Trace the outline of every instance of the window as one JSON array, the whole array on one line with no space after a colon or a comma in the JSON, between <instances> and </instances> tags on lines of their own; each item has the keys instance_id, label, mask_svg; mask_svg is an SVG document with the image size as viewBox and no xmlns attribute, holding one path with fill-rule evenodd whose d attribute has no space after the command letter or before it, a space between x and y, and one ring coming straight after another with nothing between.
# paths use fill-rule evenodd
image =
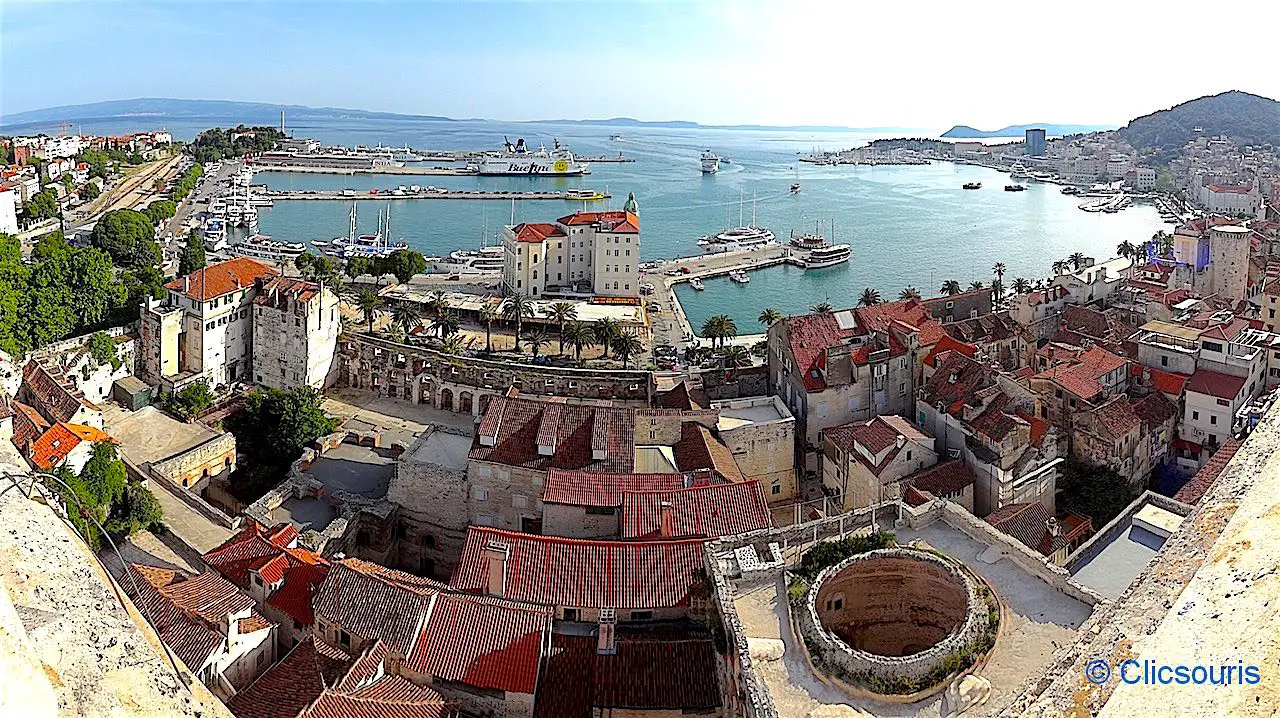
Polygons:
<instances>
[{"instance_id":1,"label":"window","mask_svg":"<svg viewBox=\"0 0 1280 718\"><path fill-rule=\"evenodd\" d=\"M575 608L564 608L564 621L572 621L576 622L581 620L581 609Z\"/></svg>"},{"instance_id":2,"label":"window","mask_svg":"<svg viewBox=\"0 0 1280 718\"><path fill-rule=\"evenodd\" d=\"M254 573L253 578L253 583L257 586L261 587L263 585L262 580L260 576Z\"/></svg>"},{"instance_id":3,"label":"window","mask_svg":"<svg viewBox=\"0 0 1280 718\"><path fill-rule=\"evenodd\" d=\"M780 495L781 491L780 485L775 483L771 485L771 495Z\"/></svg>"},{"instance_id":4,"label":"window","mask_svg":"<svg viewBox=\"0 0 1280 718\"><path fill-rule=\"evenodd\" d=\"M615 514L615 508L611 507L588 506L584 508L587 515L604 515L611 516Z\"/></svg>"},{"instance_id":5,"label":"window","mask_svg":"<svg viewBox=\"0 0 1280 718\"><path fill-rule=\"evenodd\" d=\"M906 453L906 460L909 461L912 459L912 452L913 451L909 450Z\"/></svg>"},{"instance_id":6,"label":"window","mask_svg":"<svg viewBox=\"0 0 1280 718\"><path fill-rule=\"evenodd\" d=\"M528 503L528 499L526 496L517 494L512 497L512 504L513 508L521 508L519 509L527 508Z\"/></svg>"},{"instance_id":7,"label":"window","mask_svg":"<svg viewBox=\"0 0 1280 718\"><path fill-rule=\"evenodd\" d=\"M1061 399L1063 395L1063 393L1061 389L1055 389L1055 398Z\"/></svg>"},{"instance_id":8,"label":"window","mask_svg":"<svg viewBox=\"0 0 1280 718\"><path fill-rule=\"evenodd\" d=\"M1202 348L1207 351L1210 351L1220 353L1223 351L1223 344L1216 342L1203 341L1202 344Z\"/></svg>"},{"instance_id":9,"label":"window","mask_svg":"<svg viewBox=\"0 0 1280 718\"><path fill-rule=\"evenodd\" d=\"M630 614L630 619L633 621L645 621L652 620L653 615L652 611L644 610L633 610Z\"/></svg>"},{"instance_id":10,"label":"window","mask_svg":"<svg viewBox=\"0 0 1280 718\"><path fill-rule=\"evenodd\" d=\"M293 619L292 623L295 631L299 631L303 628L301 622L296 619Z\"/></svg>"},{"instance_id":11,"label":"window","mask_svg":"<svg viewBox=\"0 0 1280 718\"><path fill-rule=\"evenodd\" d=\"M1214 414L1210 414L1210 424L1212 425L1216 425L1217 423L1218 416Z\"/></svg>"},{"instance_id":12,"label":"window","mask_svg":"<svg viewBox=\"0 0 1280 718\"><path fill-rule=\"evenodd\" d=\"M475 501L487 501L489 497L489 493L487 487L479 486L473 486L472 494Z\"/></svg>"},{"instance_id":13,"label":"window","mask_svg":"<svg viewBox=\"0 0 1280 718\"><path fill-rule=\"evenodd\" d=\"M1198 420L1199 418L1199 412L1197 411L1193 411L1192 414L1192 420Z\"/></svg>"},{"instance_id":14,"label":"window","mask_svg":"<svg viewBox=\"0 0 1280 718\"><path fill-rule=\"evenodd\" d=\"M351 643L351 637L349 633L344 630L339 630L339 641L342 646L346 647L350 647Z\"/></svg>"},{"instance_id":15,"label":"window","mask_svg":"<svg viewBox=\"0 0 1280 718\"><path fill-rule=\"evenodd\" d=\"M264 651L260 651L256 658L256 665L261 666L264 661L266 655Z\"/></svg>"},{"instance_id":16,"label":"window","mask_svg":"<svg viewBox=\"0 0 1280 718\"><path fill-rule=\"evenodd\" d=\"M1162 355L1161 358L1161 365L1167 367L1168 365L1168 358L1166 355Z\"/></svg>"}]
</instances>

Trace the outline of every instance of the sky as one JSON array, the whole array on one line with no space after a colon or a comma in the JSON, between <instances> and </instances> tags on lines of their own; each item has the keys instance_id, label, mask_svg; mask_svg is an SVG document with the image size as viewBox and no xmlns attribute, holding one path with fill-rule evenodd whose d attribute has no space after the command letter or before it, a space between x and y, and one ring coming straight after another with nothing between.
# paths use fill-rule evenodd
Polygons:
<instances>
[{"instance_id":1,"label":"sky","mask_svg":"<svg viewBox=\"0 0 1280 718\"><path fill-rule=\"evenodd\" d=\"M1233 3L1222 29L1222 52L1199 47L1214 42L1208 6L1146 0L1075 0L1055 3L1005 2L738 0L615 2L610 0L261 2L0 0L0 115L60 105L139 97L235 100L506 120L630 117L647 120L687 120L710 124L824 125L942 129L958 123L988 129L1023 123L1123 124L1130 119L1195 97L1236 89L1280 99L1274 41L1247 29L1280 27L1280 1L1248 0Z\"/></svg>"}]
</instances>

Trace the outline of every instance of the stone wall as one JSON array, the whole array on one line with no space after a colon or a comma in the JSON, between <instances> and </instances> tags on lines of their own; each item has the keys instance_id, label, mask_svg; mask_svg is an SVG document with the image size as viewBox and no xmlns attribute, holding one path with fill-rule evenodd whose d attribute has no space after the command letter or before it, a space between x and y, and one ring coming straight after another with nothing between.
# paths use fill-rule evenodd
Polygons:
<instances>
[{"instance_id":1,"label":"stone wall","mask_svg":"<svg viewBox=\"0 0 1280 718\"><path fill-rule=\"evenodd\" d=\"M412 459L415 454L434 431L466 437L467 432L449 427L433 425L429 427L398 460L385 499L399 506L399 530L392 556L393 563L401 569L446 580L451 576L460 558L470 517L467 505L468 491L465 471Z\"/></svg>"},{"instance_id":2,"label":"stone wall","mask_svg":"<svg viewBox=\"0 0 1280 718\"><path fill-rule=\"evenodd\" d=\"M209 477L234 467L236 460L236 444L234 435L228 432L224 432L188 450L150 465L150 470L153 475L164 477L175 484L185 487L190 487Z\"/></svg>"},{"instance_id":3,"label":"stone wall","mask_svg":"<svg viewBox=\"0 0 1280 718\"><path fill-rule=\"evenodd\" d=\"M703 386L703 391L710 400L725 400L751 396L759 396L768 394L768 366L762 366L727 371L718 369L699 372Z\"/></svg>"},{"instance_id":4,"label":"stone wall","mask_svg":"<svg viewBox=\"0 0 1280 718\"><path fill-rule=\"evenodd\" d=\"M620 535L620 510L615 508L609 513L588 513L586 506L545 503L543 507L543 533L547 535L584 539L590 539L616 537Z\"/></svg>"},{"instance_id":5,"label":"stone wall","mask_svg":"<svg viewBox=\"0 0 1280 718\"><path fill-rule=\"evenodd\" d=\"M343 336L339 343L339 385L373 391L377 394L476 416L481 415L492 397L503 394L512 386L518 387L523 394L621 402L647 406L655 391L651 372L636 370L597 370L539 366L447 354L425 347L403 345L369 335L352 333Z\"/></svg>"},{"instance_id":6,"label":"stone wall","mask_svg":"<svg viewBox=\"0 0 1280 718\"><path fill-rule=\"evenodd\" d=\"M958 653L978 640L989 628L988 610L975 582L953 562L932 553L903 547L893 547L852 556L820 573L806 594L803 605L792 613L793 620L815 667L835 672L837 678L859 676L866 680L895 681L906 677L917 682L925 679L952 654ZM829 608L819 611L818 600L830 597L841 590L847 572L859 570L901 572L908 561L922 564L919 569L951 583L947 588L962 591L964 596L963 622L939 641L925 650L901 656L885 656L852 647L822 620L822 613L830 617L839 613ZM835 586L827 589L827 584L835 582Z\"/></svg>"}]
</instances>

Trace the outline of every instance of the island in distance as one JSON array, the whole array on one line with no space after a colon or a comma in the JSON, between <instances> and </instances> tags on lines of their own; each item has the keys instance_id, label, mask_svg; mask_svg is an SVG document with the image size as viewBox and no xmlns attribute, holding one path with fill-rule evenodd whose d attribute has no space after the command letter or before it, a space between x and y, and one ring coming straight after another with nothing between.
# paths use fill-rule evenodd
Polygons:
<instances>
[{"instance_id":1,"label":"island in distance","mask_svg":"<svg viewBox=\"0 0 1280 718\"><path fill-rule=\"evenodd\" d=\"M1062 136L1117 129L1114 125L1085 125L1041 123L1033 124L1010 125L1000 129L989 131L979 130L969 126L961 125L956 125L941 135L942 138L965 139L1007 137L1020 137L1024 135L1026 130L1034 128L1044 129L1049 136Z\"/></svg>"}]
</instances>

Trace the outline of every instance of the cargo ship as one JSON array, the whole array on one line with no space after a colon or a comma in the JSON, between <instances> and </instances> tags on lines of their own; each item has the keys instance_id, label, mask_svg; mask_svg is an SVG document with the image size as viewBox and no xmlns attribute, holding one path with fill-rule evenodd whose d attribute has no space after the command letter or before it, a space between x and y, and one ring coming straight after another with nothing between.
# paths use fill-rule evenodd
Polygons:
<instances>
[{"instance_id":1,"label":"cargo ship","mask_svg":"<svg viewBox=\"0 0 1280 718\"><path fill-rule=\"evenodd\" d=\"M573 176L588 174L589 170L587 164L577 161L567 146L562 145L556 140L551 151L541 146L535 151L530 151L522 138L518 138L514 145L504 137L504 150L500 152L483 154L475 158L467 169L482 176L536 175Z\"/></svg>"}]
</instances>

